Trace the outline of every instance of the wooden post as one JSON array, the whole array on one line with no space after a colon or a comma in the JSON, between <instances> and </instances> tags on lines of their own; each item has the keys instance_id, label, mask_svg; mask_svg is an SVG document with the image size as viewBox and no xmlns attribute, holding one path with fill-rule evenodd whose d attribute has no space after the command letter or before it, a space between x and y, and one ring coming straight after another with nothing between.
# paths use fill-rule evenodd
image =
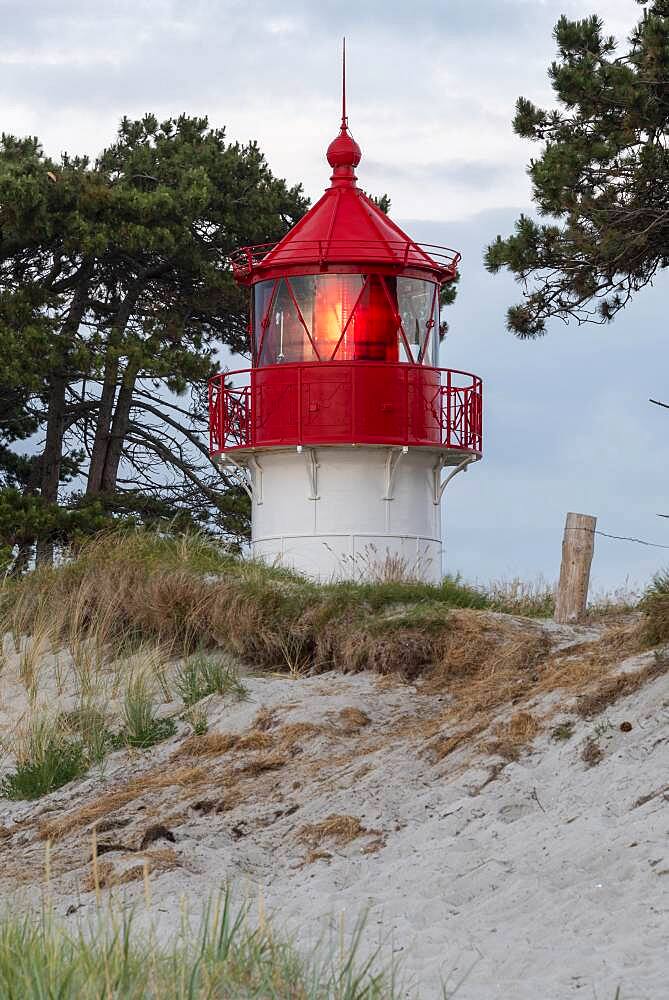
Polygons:
<instances>
[{"instance_id":1,"label":"wooden post","mask_svg":"<svg viewBox=\"0 0 669 1000\"><path fill-rule=\"evenodd\" d=\"M594 548L594 535L597 521L596 517L574 513L567 513L562 548L562 558L554 618L557 623L575 623L581 621L585 615L587 602L590 572Z\"/></svg>"}]
</instances>

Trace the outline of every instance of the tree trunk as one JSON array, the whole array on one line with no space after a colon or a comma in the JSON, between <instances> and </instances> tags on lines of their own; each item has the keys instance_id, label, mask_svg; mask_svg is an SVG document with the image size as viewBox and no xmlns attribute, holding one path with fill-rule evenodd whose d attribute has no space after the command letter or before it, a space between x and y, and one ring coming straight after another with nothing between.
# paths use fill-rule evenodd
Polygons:
<instances>
[{"instance_id":1,"label":"tree trunk","mask_svg":"<svg viewBox=\"0 0 669 1000\"><path fill-rule=\"evenodd\" d=\"M65 424L65 404L66 382L65 378L61 372L53 373L50 380L45 446L42 458L41 473L41 495L44 500L50 503L56 503L58 499L58 491L60 479L60 470L62 459L62 448Z\"/></svg>"},{"instance_id":2,"label":"tree trunk","mask_svg":"<svg viewBox=\"0 0 669 1000\"><path fill-rule=\"evenodd\" d=\"M40 492L43 500L52 504L57 503L60 478L65 422L65 403L66 381L62 373L58 372L51 376L50 383L45 446L41 462L41 475ZM39 539L36 548L36 561L38 565L51 563L53 559L53 542L49 540Z\"/></svg>"},{"instance_id":3,"label":"tree trunk","mask_svg":"<svg viewBox=\"0 0 669 1000\"><path fill-rule=\"evenodd\" d=\"M119 309L108 339L103 383L87 483L86 494L90 496L97 495L104 490L103 481L110 439L119 370L119 351L124 333L142 289L142 281L138 280L127 293Z\"/></svg>"},{"instance_id":4,"label":"tree trunk","mask_svg":"<svg viewBox=\"0 0 669 1000\"><path fill-rule=\"evenodd\" d=\"M104 379L97 417L96 428L87 481L86 494L90 496L96 495L101 492L103 474L116 393L118 373L118 360L114 358L108 358L105 364ZM107 350L111 347L111 338Z\"/></svg>"},{"instance_id":5,"label":"tree trunk","mask_svg":"<svg viewBox=\"0 0 669 1000\"><path fill-rule=\"evenodd\" d=\"M41 460L40 483L41 496L47 503L56 504L58 500L66 417L67 359L71 339L75 337L85 313L88 301L88 291L94 266L90 260L82 263L78 284L67 317L62 325L63 353L60 359L61 365L54 370L50 377L45 446ZM53 562L53 545L52 541L38 540L36 550L36 564Z\"/></svg>"},{"instance_id":6,"label":"tree trunk","mask_svg":"<svg viewBox=\"0 0 669 1000\"><path fill-rule=\"evenodd\" d=\"M124 374L123 382L117 401L108 442L106 458L102 475L101 486L102 491L110 493L115 492L123 446L130 424L130 416L133 400L133 394L139 368L139 364L133 363L128 365Z\"/></svg>"}]
</instances>

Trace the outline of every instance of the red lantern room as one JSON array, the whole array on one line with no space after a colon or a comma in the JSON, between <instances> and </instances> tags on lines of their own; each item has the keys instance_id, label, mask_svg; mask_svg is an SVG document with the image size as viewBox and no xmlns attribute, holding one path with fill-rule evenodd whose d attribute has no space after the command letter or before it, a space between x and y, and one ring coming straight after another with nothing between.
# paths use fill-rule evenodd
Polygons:
<instances>
[{"instance_id":1,"label":"red lantern room","mask_svg":"<svg viewBox=\"0 0 669 1000\"><path fill-rule=\"evenodd\" d=\"M231 257L234 277L251 290L250 341L252 369L215 376L210 385L211 454L219 459L245 468L245 481L253 500L253 546L256 556L278 560L317 577L353 576L389 559L406 563L406 573L434 580L441 576L441 533L439 509L443 487L441 472L445 465L461 470L481 456L481 380L476 376L439 367L439 295L441 287L456 277L460 254L447 248L413 242L358 186L355 171L362 153L349 131L344 102L340 132L327 148L332 179L323 196L278 244L242 248ZM324 496L325 481L331 482L331 495Z\"/></svg>"}]
</instances>

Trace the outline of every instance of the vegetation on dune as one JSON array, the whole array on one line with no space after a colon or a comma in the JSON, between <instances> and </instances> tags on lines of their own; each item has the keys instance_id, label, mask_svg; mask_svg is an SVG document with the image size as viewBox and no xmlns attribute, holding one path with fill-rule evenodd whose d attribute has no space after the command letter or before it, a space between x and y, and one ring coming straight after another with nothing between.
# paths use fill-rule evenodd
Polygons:
<instances>
[{"instance_id":1,"label":"vegetation on dune","mask_svg":"<svg viewBox=\"0 0 669 1000\"><path fill-rule=\"evenodd\" d=\"M232 660L220 654L213 656L201 652L187 658L180 666L176 675L176 686L185 706L189 708L209 695L216 694L221 695L232 694L239 699L246 697L246 689L240 680L236 666Z\"/></svg>"},{"instance_id":2,"label":"vegetation on dune","mask_svg":"<svg viewBox=\"0 0 669 1000\"><path fill-rule=\"evenodd\" d=\"M332 669L348 672L369 669L382 673L396 672L411 679L442 660L444 648L453 642L453 612L460 610L503 612L528 616L545 616L552 608L552 589L543 583L530 587L497 584L488 592L448 577L438 586L400 578L382 582L342 582L318 584L286 569L235 557L203 535L162 536L151 532L104 533L82 547L75 558L59 567L41 568L18 581L7 581L1 594L8 628L19 642L22 635L35 637L46 628L51 646L66 645L79 659L91 656L91 644L101 658L110 645L117 652L150 643L162 650L163 657L185 657L177 681L180 696L190 706L206 694L236 688L231 656L257 667L314 673Z\"/></svg>"},{"instance_id":3,"label":"vegetation on dune","mask_svg":"<svg viewBox=\"0 0 669 1000\"><path fill-rule=\"evenodd\" d=\"M358 957L362 927L357 928L349 950L323 956L322 951L303 956L286 937L279 937L262 917L254 930L247 909L234 910L228 893L218 904L207 908L199 931L191 932L186 923L180 936L165 947L157 946L154 935L143 934L134 926L132 913L112 911L106 919L101 916L90 926L71 931L49 910L39 918L7 916L0 921L0 995L35 1000L47 997L66 997L76 1000L98 996L116 1000L199 1000L203 998L257 998L283 1000L391 1000L396 994L390 977L373 971L372 962Z\"/></svg>"},{"instance_id":4,"label":"vegetation on dune","mask_svg":"<svg viewBox=\"0 0 669 1000\"><path fill-rule=\"evenodd\" d=\"M139 749L147 749L172 736L176 731L176 725L173 719L161 719L156 716L156 706L151 688L145 675L139 674L130 678L126 690L123 709L123 728L117 738L118 744Z\"/></svg>"},{"instance_id":5,"label":"vegetation on dune","mask_svg":"<svg viewBox=\"0 0 669 1000\"><path fill-rule=\"evenodd\" d=\"M491 605L484 593L448 578L439 586L397 581L375 584L348 582L319 585L287 570L235 558L202 536L163 537L145 532L103 535L82 547L76 559L58 568L44 568L5 586L3 597L9 628L17 635L34 634L40 622L48 621L53 643L71 644L73 629L94 637L97 645L152 641L176 656L191 655L198 650L219 648L256 666L310 671L375 669L381 672L399 671L411 677L431 661L440 634L447 630L451 608L485 608ZM223 683L223 678L213 678L211 666L206 684ZM194 681L182 672L182 682L187 686ZM393 636L384 644L383 636Z\"/></svg>"},{"instance_id":6,"label":"vegetation on dune","mask_svg":"<svg viewBox=\"0 0 669 1000\"><path fill-rule=\"evenodd\" d=\"M669 571L666 570L657 574L645 594L640 605L644 613L643 636L645 642L650 647L669 642Z\"/></svg>"},{"instance_id":7,"label":"vegetation on dune","mask_svg":"<svg viewBox=\"0 0 669 1000\"><path fill-rule=\"evenodd\" d=\"M523 614L545 615L553 594L549 587L496 586L488 593L447 577L439 587L395 578L379 583L341 582L320 585L286 569L234 557L203 535L164 536L149 531L107 533L87 542L71 560L58 567L42 567L18 580L6 580L0 592L2 631L11 635L36 734L16 756L15 772L4 779L4 793L13 797L35 797L55 789L104 759L111 750L128 747L143 751L176 734L176 715L188 723L196 739L204 739L208 729L206 699L215 694L240 699L246 695L238 670L240 664L298 675L335 670L346 673L367 670L421 683L422 692L449 693L449 732L445 737L435 722L433 751L440 759L465 740L487 731L494 737L483 746L509 760L539 731L537 721L519 709L509 726L490 730L501 707L559 688L589 695L588 705L580 697L574 711L590 715L668 668L664 660L619 682L608 677L613 664L640 647L636 622L616 623L601 643L586 641L576 657L552 650L550 635L540 624L521 619ZM58 718L67 752L59 755L59 745L43 744L38 703L44 655L56 654L51 682L62 694L60 655L66 658L79 708ZM645 604L647 629L667 592L660 579ZM108 709L109 698L117 700L113 723ZM176 707L159 709L177 698Z\"/></svg>"},{"instance_id":8,"label":"vegetation on dune","mask_svg":"<svg viewBox=\"0 0 669 1000\"><path fill-rule=\"evenodd\" d=\"M81 741L73 737L67 729L61 725L58 719L46 717L36 717L16 744L16 769L4 777L0 783L0 794L10 799L29 800L35 799L56 789L83 774L88 766L86 751Z\"/></svg>"}]
</instances>

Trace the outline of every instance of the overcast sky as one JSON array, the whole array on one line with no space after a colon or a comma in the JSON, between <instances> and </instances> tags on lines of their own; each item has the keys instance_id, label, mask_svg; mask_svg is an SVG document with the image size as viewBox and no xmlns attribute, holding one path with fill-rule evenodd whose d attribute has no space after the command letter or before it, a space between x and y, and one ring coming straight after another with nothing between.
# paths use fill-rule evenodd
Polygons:
<instances>
[{"instance_id":1,"label":"overcast sky","mask_svg":"<svg viewBox=\"0 0 669 1000\"><path fill-rule=\"evenodd\" d=\"M641 11L634 0L323 0L189 0L105 0L0 0L0 129L39 136L48 152L96 153L112 140L119 118L152 111L161 117L186 112L207 115L214 126L226 126L230 139L257 139L274 172L292 183L301 181L312 200L319 196L329 177L323 151L338 126L340 37L347 35L350 125L364 153L358 173L364 189L391 195L393 216L414 237L463 250L462 281L441 363L477 372L485 378L485 459L447 488L447 566L479 580L511 576L556 578L564 513L571 510L598 515L601 530L669 543L669 522L655 516L669 510L669 413L647 403L648 397L669 398L665 339L668 281L659 281L609 327L565 327L558 322L540 342L519 343L504 330L505 308L519 297L509 276L489 277L480 263L484 246L499 233L507 234L520 210L532 211L525 165L536 150L513 135L510 124L516 98L521 94L540 104L552 101L546 70L555 52L550 30L560 15L601 14L610 32L623 40ZM594 586L607 588L642 582L669 560L669 552L600 538L595 549Z\"/></svg>"}]
</instances>

